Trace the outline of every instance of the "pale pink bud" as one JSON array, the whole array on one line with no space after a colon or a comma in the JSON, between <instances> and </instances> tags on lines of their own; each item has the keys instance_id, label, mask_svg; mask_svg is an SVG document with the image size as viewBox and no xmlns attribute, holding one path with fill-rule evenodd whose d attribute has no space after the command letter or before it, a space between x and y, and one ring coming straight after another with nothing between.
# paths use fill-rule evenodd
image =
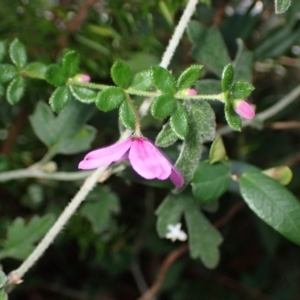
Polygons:
<instances>
[{"instance_id":1,"label":"pale pink bud","mask_svg":"<svg viewBox=\"0 0 300 300\"><path fill-rule=\"evenodd\" d=\"M74 76L74 80L78 82L89 82L90 80L90 76L86 74L76 74L78 75Z\"/></svg>"},{"instance_id":2,"label":"pale pink bud","mask_svg":"<svg viewBox=\"0 0 300 300\"><path fill-rule=\"evenodd\" d=\"M181 187L184 183L183 177L179 171L164 155L160 150L144 137L133 137L120 141L110 146L89 152L79 164L77 168L87 170L107 166L114 162L119 162L128 158L134 170L141 176L146 179L153 179L166 180L168 177L176 186Z\"/></svg>"},{"instance_id":3,"label":"pale pink bud","mask_svg":"<svg viewBox=\"0 0 300 300\"><path fill-rule=\"evenodd\" d=\"M234 103L234 108L235 112L241 116L242 117L246 119L253 119L255 116L255 112L253 106L248 102L244 100L236 100Z\"/></svg>"},{"instance_id":4,"label":"pale pink bud","mask_svg":"<svg viewBox=\"0 0 300 300\"><path fill-rule=\"evenodd\" d=\"M197 95L197 91L195 90L196 89L190 88L186 90L187 95L194 96L192 95Z\"/></svg>"}]
</instances>

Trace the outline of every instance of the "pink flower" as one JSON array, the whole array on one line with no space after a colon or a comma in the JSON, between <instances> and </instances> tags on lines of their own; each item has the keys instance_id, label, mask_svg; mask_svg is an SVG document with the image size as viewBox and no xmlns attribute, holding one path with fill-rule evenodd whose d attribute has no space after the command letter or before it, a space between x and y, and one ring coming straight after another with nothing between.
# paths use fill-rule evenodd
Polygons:
<instances>
[{"instance_id":1,"label":"pink flower","mask_svg":"<svg viewBox=\"0 0 300 300\"><path fill-rule=\"evenodd\" d=\"M181 174L163 154L149 141L143 137L133 137L120 141L110 146L89 152L79 164L78 169L94 169L100 167L107 166L114 162L119 162L128 158L134 170L141 176L146 179L152 179L156 178L160 180L164 180L170 178L175 185L179 187L183 186L184 182L183 176Z\"/></svg>"},{"instance_id":2,"label":"pink flower","mask_svg":"<svg viewBox=\"0 0 300 300\"><path fill-rule=\"evenodd\" d=\"M251 104L248 102L244 100L236 100L234 103L234 108L236 113L240 115L242 117L246 119L253 119L255 116L255 112Z\"/></svg>"}]
</instances>

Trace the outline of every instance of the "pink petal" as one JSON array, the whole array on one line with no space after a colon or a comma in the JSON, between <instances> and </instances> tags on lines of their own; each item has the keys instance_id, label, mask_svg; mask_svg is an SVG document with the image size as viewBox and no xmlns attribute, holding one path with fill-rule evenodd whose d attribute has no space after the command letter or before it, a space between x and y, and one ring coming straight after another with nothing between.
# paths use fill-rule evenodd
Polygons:
<instances>
[{"instance_id":1,"label":"pink petal","mask_svg":"<svg viewBox=\"0 0 300 300\"><path fill-rule=\"evenodd\" d=\"M242 117L246 119L253 119L255 116L255 112L251 104L244 100L243 100L236 102L235 109L236 113L240 115Z\"/></svg>"},{"instance_id":2,"label":"pink petal","mask_svg":"<svg viewBox=\"0 0 300 300\"><path fill-rule=\"evenodd\" d=\"M172 166L172 170L171 172L170 179L174 184L175 185L178 187L182 187L184 184L184 179L181 173L180 172L176 167Z\"/></svg>"},{"instance_id":3,"label":"pink petal","mask_svg":"<svg viewBox=\"0 0 300 300\"><path fill-rule=\"evenodd\" d=\"M127 139L122 141L121 141L114 144L110 146L89 152L79 164L78 167L80 169L92 169L100 167L107 166L114 162L126 159L128 157L128 153L125 153L128 151L132 144L132 139Z\"/></svg>"},{"instance_id":4,"label":"pink petal","mask_svg":"<svg viewBox=\"0 0 300 300\"><path fill-rule=\"evenodd\" d=\"M137 138L133 140L131 148L129 152L129 159L134 170L140 175L146 179L152 179L156 178L162 180L167 179L171 174L172 165L165 157L152 143L147 140L143 138Z\"/></svg>"}]
</instances>

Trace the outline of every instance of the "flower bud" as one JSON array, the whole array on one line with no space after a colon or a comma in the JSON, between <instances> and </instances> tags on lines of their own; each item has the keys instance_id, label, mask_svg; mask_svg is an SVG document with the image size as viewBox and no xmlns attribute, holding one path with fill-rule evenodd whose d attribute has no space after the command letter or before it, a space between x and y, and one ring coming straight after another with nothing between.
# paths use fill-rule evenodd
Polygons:
<instances>
[{"instance_id":1,"label":"flower bud","mask_svg":"<svg viewBox=\"0 0 300 300\"><path fill-rule=\"evenodd\" d=\"M253 106L248 102L244 100L240 99L239 100L235 100L234 104L234 108L235 112L241 116L242 117L246 119L253 119L255 116L255 112Z\"/></svg>"},{"instance_id":2,"label":"flower bud","mask_svg":"<svg viewBox=\"0 0 300 300\"><path fill-rule=\"evenodd\" d=\"M195 89L191 88L190 88L186 90L186 94L189 95L194 96L192 95L197 95L197 91Z\"/></svg>"},{"instance_id":3,"label":"flower bud","mask_svg":"<svg viewBox=\"0 0 300 300\"><path fill-rule=\"evenodd\" d=\"M90 76L86 74L76 74L78 75L74 76L73 80L77 81L78 82L89 82L90 80Z\"/></svg>"}]
</instances>

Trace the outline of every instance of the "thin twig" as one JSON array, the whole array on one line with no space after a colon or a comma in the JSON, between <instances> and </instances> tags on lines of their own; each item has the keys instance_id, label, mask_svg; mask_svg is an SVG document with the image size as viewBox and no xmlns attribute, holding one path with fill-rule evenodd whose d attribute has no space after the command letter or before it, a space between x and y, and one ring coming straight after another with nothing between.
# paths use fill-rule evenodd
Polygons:
<instances>
[{"instance_id":1,"label":"thin twig","mask_svg":"<svg viewBox=\"0 0 300 300\"><path fill-rule=\"evenodd\" d=\"M266 125L266 127L277 130L284 130L295 129L299 129L300 127L300 122L298 121L284 121L282 122L274 122Z\"/></svg>"},{"instance_id":2,"label":"thin twig","mask_svg":"<svg viewBox=\"0 0 300 300\"><path fill-rule=\"evenodd\" d=\"M174 262L182 255L188 250L188 245L184 244L171 252L164 260L159 270L156 278L154 282L150 288L139 298L136 300L152 300L153 298L158 292L162 285L166 276L167 272ZM217 228L221 228L226 224L245 206L244 202L236 202L225 215L213 224Z\"/></svg>"}]
</instances>

